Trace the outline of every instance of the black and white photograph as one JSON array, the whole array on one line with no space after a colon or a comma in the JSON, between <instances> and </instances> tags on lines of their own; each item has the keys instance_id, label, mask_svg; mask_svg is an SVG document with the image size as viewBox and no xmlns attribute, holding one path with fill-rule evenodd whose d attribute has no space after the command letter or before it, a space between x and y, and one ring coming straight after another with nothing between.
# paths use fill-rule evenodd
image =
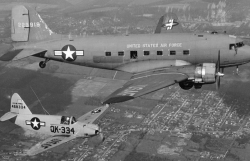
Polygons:
<instances>
[{"instance_id":1,"label":"black and white photograph","mask_svg":"<svg viewBox=\"0 0 250 161\"><path fill-rule=\"evenodd\" d=\"M250 0L0 0L0 161L250 161Z\"/></svg>"}]
</instances>

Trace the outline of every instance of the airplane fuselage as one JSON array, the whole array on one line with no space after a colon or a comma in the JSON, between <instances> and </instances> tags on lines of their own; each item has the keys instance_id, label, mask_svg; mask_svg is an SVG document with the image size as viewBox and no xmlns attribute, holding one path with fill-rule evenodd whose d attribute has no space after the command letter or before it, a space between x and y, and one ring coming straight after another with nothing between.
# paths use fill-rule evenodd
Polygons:
<instances>
[{"instance_id":1,"label":"airplane fuselage","mask_svg":"<svg viewBox=\"0 0 250 161\"><path fill-rule=\"evenodd\" d=\"M42 133L49 135L65 135L69 136L71 135L75 135L79 137L88 137L91 131L87 128L83 127L88 126L80 122L70 122L72 121L71 119L68 123L62 122L62 116L52 115L41 115L33 114L31 115L17 115L17 116L14 123L19 126L23 128L37 132ZM93 134L94 136L95 132L93 129Z\"/></svg>"},{"instance_id":2,"label":"airplane fuselage","mask_svg":"<svg viewBox=\"0 0 250 161\"><path fill-rule=\"evenodd\" d=\"M25 43L15 48L44 48L45 45L48 51L44 54L40 54L39 57L43 57L58 61L90 67L121 70L134 73L159 68L173 66L180 66L193 64L210 63L216 63L218 58L218 53L220 50L221 56L221 66L224 67L243 64L249 62L250 58L250 54L248 54L249 46L244 46L238 49L238 51L230 48L230 44L236 44L236 38L225 35L201 34L167 33L169 34L146 34L148 35L110 36L105 35L97 36L91 36L68 38L60 38L49 41L47 41L36 43ZM74 57L64 57L68 47L67 45L71 45L74 49L70 48L69 51L76 50L79 55L75 55ZM135 70L134 66L137 66L138 70Z\"/></svg>"}]
</instances>

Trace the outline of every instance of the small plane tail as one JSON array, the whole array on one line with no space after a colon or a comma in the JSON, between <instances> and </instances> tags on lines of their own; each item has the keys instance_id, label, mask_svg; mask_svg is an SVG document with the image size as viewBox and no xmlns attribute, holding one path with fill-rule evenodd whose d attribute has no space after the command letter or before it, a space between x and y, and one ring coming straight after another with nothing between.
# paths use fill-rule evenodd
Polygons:
<instances>
[{"instance_id":1,"label":"small plane tail","mask_svg":"<svg viewBox=\"0 0 250 161\"><path fill-rule=\"evenodd\" d=\"M12 95L11 102L11 107L10 111L11 113L22 114L32 114L28 107L22 99L17 93L15 93Z\"/></svg>"},{"instance_id":2,"label":"small plane tail","mask_svg":"<svg viewBox=\"0 0 250 161\"><path fill-rule=\"evenodd\" d=\"M22 5L19 5L12 8L11 31L11 37L12 41L23 42L32 41L39 41L52 38L56 34L51 31L47 25L43 20L40 15L36 12L34 8L28 7L26 7Z\"/></svg>"},{"instance_id":3,"label":"small plane tail","mask_svg":"<svg viewBox=\"0 0 250 161\"><path fill-rule=\"evenodd\" d=\"M8 112L1 117L0 120L0 121L4 121L9 120L15 117L19 114L32 114L31 112L25 103L20 96L16 93L15 92L12 96L11 101L11 105L10 112Z\"/></svg>"},{"instance_id":4,"label":"small plane tail","mask_svg":"<svg viewBox=\"0 0 250 161\"><path fill-rule=\"evenodd\" d=\"M181 25L179 21L178 23L178 19L177 15L171 12L164 14L159 20L154 33L156 34L160 34L162 32L162 28L166 29L168 31L166 32L174 33L178 33L183 32L182 26Z\"/></svg>"}]
</instances>

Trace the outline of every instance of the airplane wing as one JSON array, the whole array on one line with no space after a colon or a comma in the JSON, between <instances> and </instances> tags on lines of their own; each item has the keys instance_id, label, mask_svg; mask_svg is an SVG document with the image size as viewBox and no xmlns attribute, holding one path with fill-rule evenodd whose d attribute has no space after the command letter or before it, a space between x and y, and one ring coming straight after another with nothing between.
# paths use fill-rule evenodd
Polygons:
<instances>
[{"instance_id":1,"label":"airplane wing","mask_svg":"<svg viewBox=\"0 0 250 161\"><path fill-rule=\"evenodd\" d=\"M88 123L92 123L96 120L106 111L109 106L108 105L104 105L106 106L103 106L96 108L93 110L85 114L77 119L78 121Z\"/></svg>"},{"instance_id":2,"label":"airplane wing","mask_svg":"<svg viewBox=\"0 0 250 161\"><path fill-rule=\"evenodd\" d=\"M188 77L187 75L183 73L173 72L155 72L154 71L141 75L134 75L131 80L126 83L123 87L119 89L114 92L104 100L103 104L109 104L123 102L150 93L169 86L187 79Z\"/></svg>"},{"instance_id":3,"label":"airplane wing","mask_svg":"<svg viewBox=\"0 0 250 161\"><path fill-rule=\"evenodd\" d=\"M50 137L45 140L41 142L40 142L27 151L27 155L31 156L41 153L45 151L53 148L57 146L67 142L71 140L77 138L74 136L52 136L54 137Z\"/></svg>"},{"instance_id":4,"label":"airplane wing","mask_svg":"<svg viewBox=\"0 0 250 161\"><path fill-rule=\"evenodd\" d=\"M44 54L48 51L43 49L39 49L33 48L35 49L22 49L10 50L6 52L6 53L1 56L0 55L0 60L3 61L19 60L30 56L35 56L41 54L45 55Z\"/></svg>"}]
</instances>

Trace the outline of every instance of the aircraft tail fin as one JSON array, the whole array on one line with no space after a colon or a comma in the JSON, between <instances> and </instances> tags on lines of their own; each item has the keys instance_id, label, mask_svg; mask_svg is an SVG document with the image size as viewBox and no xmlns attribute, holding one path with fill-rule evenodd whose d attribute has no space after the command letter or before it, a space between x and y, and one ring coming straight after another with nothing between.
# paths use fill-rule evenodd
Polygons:
<instances>
[{"instance_id":1,"label":"aircraft tail fin","mask_svg":"<svg viewBox=\"0 0 250 161\"><path fill-rule=\"evenodd\" d=\"M162 26L164 18L164 15L162 16L161 17L159 20L154 33L157 34L161 33Z\"/></svg>"},{"instance_id":2,"label":"aircraft tail fin","mask_svg":"<svg viewBox=\"0 0 250 161\"><path fill-rule=\"evenodd\" d=\"M26 7L22 5L19 5L12 8L11 31L11 37L12 41L24 42L31 41L39 41L52 38L56 34L51 31L41 17L35 10L35 9L30 7Z\"/></svg>"},{"instance_id":3,"label":"aircraft tail fin","mask_svg":"<svg viewBox=\"0 0 250 161\"><path fill-rule=\"evenodd\" d=\"M11 119L15 117L19 114L32 114L28 107L22 99L17 93L14 93L12 96L11 101L11 105L10 112L8 112L1 117L0 120L1 121L11 120Z\"/></svg>"},{"instance_id":4,"label":"aircraft tail fin","mask_svg":"<svg viewBox=\"0 0 250 161\"><path fill-rule=\"evenodd\" d=\"M178 19L177 15L171 12L169 13L167 13L162 16L161 17L159 20L154 33L156 34L160 34L162 32L162 28L165 28L166 29L168 33L178 33L183 32L183 29L180 23L179 21L178 23Z\"/></svg>"},{"instance_id":5,"label":"aircraft tail fin","mask_svg":"<svg viewBox=\"0 0 250 161\"><path fill-rule=\"evenodd\" d=\"M11 107L10 111L11 113L20 114L32 114L28 107L22 99L17 93L15 93L12 95L11 102Z\"/></svg>"}]
</instances>

